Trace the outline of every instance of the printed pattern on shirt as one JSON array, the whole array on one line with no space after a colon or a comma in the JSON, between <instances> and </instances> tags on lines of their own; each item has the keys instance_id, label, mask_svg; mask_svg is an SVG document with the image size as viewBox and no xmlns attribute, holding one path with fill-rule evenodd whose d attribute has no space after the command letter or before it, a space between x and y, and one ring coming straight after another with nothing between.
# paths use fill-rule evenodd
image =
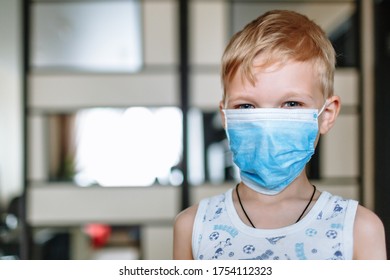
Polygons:
<instances>
[{"instance_id":1,"label":"printed pattern on shirt","mask_svg":"<svg viewBox=\"0 0 390 280\"><path fill-rule=\"evenodd\" d=\"M194 258L199 259L234 259L257 260L283 260L294 259L298 260L317 259L341 260L346 258L345 252L352 248L345 248L346 238L352 238L352 233L343 231L346 224L354 221L345 221L346 210L350 201L337 196L333 196L328 193L322 193L326 200L323 207L317 213L310 211L304 219L292 226L284 234L280 234L280 230L265 230L248 228L244 231L242 226L236 227L238 221L233 221L226 207L234 207L232 201L228 201L231 197L231 190L225 193L202 201L201 204L207 204L207 207L199 207L205 209L204 213L198 213L201 218L195 220L197 224L194 228L196 246ZM354 228L350 224L348 228Z\"/></svg>"}]
</instances>

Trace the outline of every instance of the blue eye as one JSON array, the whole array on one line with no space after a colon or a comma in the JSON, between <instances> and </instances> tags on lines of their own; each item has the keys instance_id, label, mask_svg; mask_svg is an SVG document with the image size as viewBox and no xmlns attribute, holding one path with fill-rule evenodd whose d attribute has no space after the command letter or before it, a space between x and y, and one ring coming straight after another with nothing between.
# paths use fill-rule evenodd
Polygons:
<instances>
[{"instance_id":1,"label":"blue eye","mask_svg":"<svg viewBox=\"0 0 390 280\"><path fill-rule=\"evenodd\" d=\"M302 105L300 102L294 101L289 101L285 103L285 107L298 107Z\"/></svg>"},{"instance_id":2,"label":"blue eye","mask_svg":"<svg viewBox=\"0 0 390 280\"><path fill-rule=\"evenodd\" d=\"M240 109L251 109L255 108L253 105L249 104L240 104L242 105L238 105L237 108Z\"/></svg>"}]
</instances>

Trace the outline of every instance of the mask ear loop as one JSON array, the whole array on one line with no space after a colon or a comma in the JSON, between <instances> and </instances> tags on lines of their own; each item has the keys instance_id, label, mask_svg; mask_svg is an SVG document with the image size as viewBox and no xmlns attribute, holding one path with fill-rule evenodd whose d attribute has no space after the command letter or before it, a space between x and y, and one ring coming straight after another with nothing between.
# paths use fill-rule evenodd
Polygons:
<instances>
[{"instance_id":1,"label":"mask ear loop","mask_svg":"<svg viewBox=\"0 0 390 280\"><path fill-rule=\"evenodd\" d=\"M329 105L327 101L325 101L324 105L322 107L319 112L317 116L318 117L322 114L326 107Z\"/></svg>"}]
</instances>

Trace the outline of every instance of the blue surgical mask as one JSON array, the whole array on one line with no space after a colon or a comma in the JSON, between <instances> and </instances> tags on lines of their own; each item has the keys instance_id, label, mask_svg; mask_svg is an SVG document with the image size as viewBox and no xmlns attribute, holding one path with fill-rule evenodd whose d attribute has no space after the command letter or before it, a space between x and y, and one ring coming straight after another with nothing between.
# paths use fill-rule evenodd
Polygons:
<instances>
[{"instance_id":1,"label":"blue surgical mask","mask_svg":"<svg viewBox=\"0 0 390 280\"><path fill-rule=\"evenodd\" d=\"M318 133L318 118L326 104L325 104L319 113L317 109L289 109L271 108L249 109L225 109L225 127L234 163L239 167L241 179L243 183L257 192L270 195L274 195L279 193L287 187L303 170L315 151L315 143Z\"/></svg>"}]
</instances>

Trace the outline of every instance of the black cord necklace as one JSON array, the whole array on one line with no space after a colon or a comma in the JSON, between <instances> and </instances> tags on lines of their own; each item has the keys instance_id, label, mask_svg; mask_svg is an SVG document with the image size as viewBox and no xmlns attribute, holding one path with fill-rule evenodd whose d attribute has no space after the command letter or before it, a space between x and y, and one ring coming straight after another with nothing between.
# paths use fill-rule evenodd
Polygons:
<instances>
[{"instance_id":1,"label":"black cord necklace","mask_svg":"<svg viewBox=\"0 0 390 280\"><path fill-rule=\"evenodd\" d=\"M242 210L244 213L246 217L254 229L255 228L256 228L251 220L248 215L244 208L239 194L238 189L239 184L237 184L236 188L236 192L238 200ZM313 199L316 192L316 187L315 185L311 185L313 186L313 192L311 197L308 203L299 217L295 223L296 223L301 220L301 219L311 203Z\"/></svg>"}]
</instances>

